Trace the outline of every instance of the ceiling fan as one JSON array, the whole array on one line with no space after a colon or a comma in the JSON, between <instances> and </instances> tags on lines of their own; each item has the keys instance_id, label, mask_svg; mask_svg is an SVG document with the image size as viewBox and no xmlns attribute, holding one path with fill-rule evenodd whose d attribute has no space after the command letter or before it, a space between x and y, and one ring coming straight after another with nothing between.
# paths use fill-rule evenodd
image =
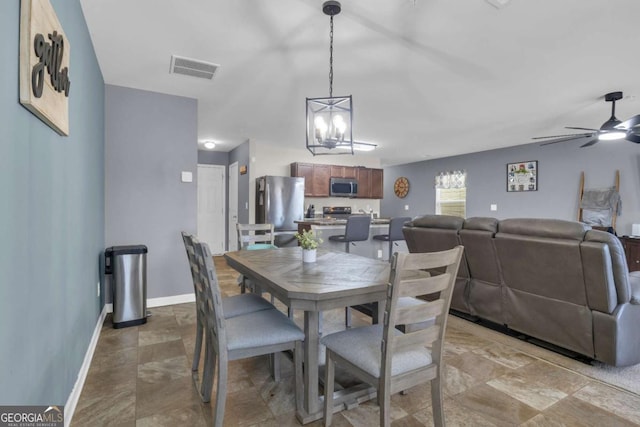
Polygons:
<instances>
[{"instance_id":1,"label":"ceiling fan","mask_svg":"<svg viewBox=\"0 0 640 427\"><path fill-rule=\"evenodd\" d=\"M637 115L623 122L622 122L615 117L615 102L623 98L623 93L619 91L609 93L605 95L605 101L612 102L612 113L610 118L598 129L578 127L566 127L566 129L581 130L586 132L571 134L537 137L531 138L535 140L546 139L551 139L540 146L570 141L577 139L588 138L587 142L580 146L581 148L593 145L599 141L625 139L632 142L640 143L640 115Z\"/></svg>"}]
</instances>

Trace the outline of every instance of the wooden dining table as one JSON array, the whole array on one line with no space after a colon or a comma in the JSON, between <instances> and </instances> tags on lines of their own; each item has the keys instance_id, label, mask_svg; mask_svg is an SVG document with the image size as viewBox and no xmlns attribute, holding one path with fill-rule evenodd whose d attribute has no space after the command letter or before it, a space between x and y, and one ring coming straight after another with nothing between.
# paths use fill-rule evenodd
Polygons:
<instances>
[{"instance_id":1,"label":"wooden dining table","mask_svg":"<svg viewBox=\"0 0 640 427\"><path fill-rule=\"evenodd\" d=\"M383 261L341 252L331 252L318 249L317 261L313 263L302 263L302 249L298 247L287 248L229 252L224 255L228 265L254 282L262 289L269 292L293 310L304 310L304 392L302 408L298 408L296 415L299 421L303 424L322 418L322 398L319 394L319 381L320 317L322 311L369 303L378 302L379 311L383 310L389 276L389 263ZM372 397L369 387L362 386L334 392L334 402L339 405L349 405Z\"/></svg>"}]
</instances>

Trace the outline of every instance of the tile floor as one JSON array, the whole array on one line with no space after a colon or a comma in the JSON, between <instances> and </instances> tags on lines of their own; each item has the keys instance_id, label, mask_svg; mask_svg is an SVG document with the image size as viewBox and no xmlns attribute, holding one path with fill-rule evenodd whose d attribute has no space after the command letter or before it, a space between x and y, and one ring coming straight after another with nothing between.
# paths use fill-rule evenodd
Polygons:
<instances>
[{"instance_id":1,"label":"tile floor","mask_svg":"<svg viewBox=\"0 0 640 427\"><path fill-rule=\"evenodd\" d=\"M539 358L526 354L507 344L511 338L498 342L473 334L466 321L452 317L446 336L445 418L449 426L625 426L640 425L640 396L608 385ZM117 330L112 328L108 317L105 322L71 426L211 426L212 410L210 404L202 404L193 386L190 369L195 339L195 304L182 304L151 309L152 315L145 325ZM261 357L231 363L225 422L228 426L298 426L294 413L292 371L288 360L283 367L283 380L276 384L270 377L267 358ZM412 388L406 395L395 395L392 399L392 418L394 426L432 425L432 419L429 386ZM378 407L370 402L335 416L333 426L369 426L378 424ZM235 271L229 268L221 257L214 257L223 294L231 295L238 292ZM324 313L324 333L339 329L343 326L343 309ZM354 311L354 326L365 324L368 320ZM320 421L310 425L321 425Z\"/></svg>"}]
</instances>

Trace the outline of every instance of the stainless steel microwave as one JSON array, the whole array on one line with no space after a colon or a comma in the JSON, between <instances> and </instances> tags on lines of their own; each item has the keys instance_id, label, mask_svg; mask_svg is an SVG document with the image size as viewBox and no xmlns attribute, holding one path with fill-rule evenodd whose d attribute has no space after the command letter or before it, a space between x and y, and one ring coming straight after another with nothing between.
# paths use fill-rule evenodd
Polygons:
<instances>
[{"instance_id":1,"label":"stainless steel microwave","mask_svg":"<svg viewBox=\"0 0 640 427\"><path fill-rule=\"evenodd\" d=\"M356 179L344 178L330 178L330 195L336 197L355 197L357 193L358 184Z\"/></svg>"}]
</instances>

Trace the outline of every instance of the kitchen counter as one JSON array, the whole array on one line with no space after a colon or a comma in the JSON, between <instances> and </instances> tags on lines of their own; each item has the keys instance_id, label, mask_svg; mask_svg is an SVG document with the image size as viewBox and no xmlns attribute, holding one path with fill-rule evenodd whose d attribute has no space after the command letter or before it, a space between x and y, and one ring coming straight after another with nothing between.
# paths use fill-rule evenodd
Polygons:
<instances>
[{"instance_id":1,"label":"kitchen counter","mask_svg":"<svg viewBox=\"0 0 640 427\"><path fill-rule=\"evenodd\" d=\"M299 221L293 221L296 223L309 226L314 225L326 226L327 225L346 225L347 219L336 219L318 218L312 219L310 218ZM380 218L376 219L372 219L371 224L374 225L387 225L390 223L390 219L386 218Z\"/></svg>"},{"instance_id":2,"label":"kitchen counter","mask_svg":"<svg viewBox=\"0 0 640 427\"><path fill-rule=\"evenodd\" d=\"M322 248L336 252L345 252L345 244L328 240L328 237L332 235L339 235L344 234L347 219L335 219L315 218L296 221L300 233L304 230L312 230L323 239ZM388 243L371 238L375 235L388 233L388 227L390 220L387 218L372 219L370 230L369 239L361 242L354 242L350 248L350 253L376 259L388 260ZM404 252L408 252L404 241L398 241L394 243L395 251Z\"/></svg>"}]
</instances>

